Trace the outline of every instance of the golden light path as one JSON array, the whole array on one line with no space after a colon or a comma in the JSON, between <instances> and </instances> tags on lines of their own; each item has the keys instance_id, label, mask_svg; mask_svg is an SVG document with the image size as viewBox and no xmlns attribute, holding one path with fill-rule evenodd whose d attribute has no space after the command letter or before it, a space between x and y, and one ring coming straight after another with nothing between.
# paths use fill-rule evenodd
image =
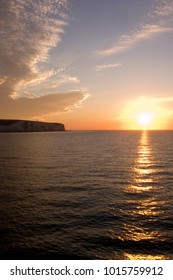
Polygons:
<instances>
[{"instance_id":1,"label":"golden light path","mask_svg":"<svg viewBox=\"0 0 173 280\"><path fill-rule=\"evenodd\" d=\"M154 161L152 151L149 143L148 136L148 132L144 130L142 133L137 153L137 158L134 166L133 173L133 183L126 188L126 192L131 193L135 193L140 194L140 198L138 201L134 196L128 204L135 204L132 210L125 210L127 214L135 217L135 222L131 224L124 224L123 232L127 233L121 239L125 241L129 240L138 242L139 241L147 241L159 240L161 241L165 239L156 229L152 231L147 226L147 221L155 220L159 216L160 212L158 202L153 193L150 195L144 195L153 191L153 181L152 172L154 171L152 166ZM144 259L153 260L157 260L166 259L165 255L139 254L131 254L128 252L124 254L124 259L139 260L146 260ZM146 221L145 227L140 221L141 219ZM136 222L137 216L138 218L138 222Z\"/></svg>"}]
</instances>

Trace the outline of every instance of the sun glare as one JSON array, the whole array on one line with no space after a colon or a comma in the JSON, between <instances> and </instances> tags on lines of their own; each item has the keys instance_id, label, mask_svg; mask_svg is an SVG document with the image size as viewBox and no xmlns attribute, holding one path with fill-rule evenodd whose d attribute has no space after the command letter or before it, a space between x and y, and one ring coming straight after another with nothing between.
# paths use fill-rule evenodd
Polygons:
<instances>
[{"instance_id":1,"label":"sun glare","mask_svg":"<svg viewBox=\"0 0 173 280\"><path fill-rule=\"evenodd\" d=\"M141 113L141 115L140 113L138 117L137 120L138 118L138 123L143 126L146 127L150 125L152 121L152 115L149 113Z\"/></svg>"},{"instance_id":2,"label":"sun glare","mask_svg":"<svg viewBox=\"0 0 173 280\"><path fill-rule=\"evenodd\" d=\"M158 104L157 99L150 98L144 97L142 97L137 99L127 103L127 104L123 109L120 119L121 119L123 124L122 126L124 129L141 130L159 130L166 129L169 117L167 109L161 106L163 104Z\"/></svg>"}]
</instances>

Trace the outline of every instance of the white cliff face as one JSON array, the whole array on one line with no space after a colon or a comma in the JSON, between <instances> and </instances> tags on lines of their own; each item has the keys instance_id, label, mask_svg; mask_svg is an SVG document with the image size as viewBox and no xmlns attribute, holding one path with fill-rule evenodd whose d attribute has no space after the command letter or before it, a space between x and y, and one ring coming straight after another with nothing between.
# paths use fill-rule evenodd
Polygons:
<instances>
[{"instance_id":1,"label":"white cliff face","mask_svg":"<svg viewBox=\"0 0 173 280\"><path fill-rule=\"evenodd\" d=\"M0 132L35 132L54 131L65 131L65 129L64 124L58 123L51 123L35 121L17 120L0 120Z\"/></svg>"}]
</instances>

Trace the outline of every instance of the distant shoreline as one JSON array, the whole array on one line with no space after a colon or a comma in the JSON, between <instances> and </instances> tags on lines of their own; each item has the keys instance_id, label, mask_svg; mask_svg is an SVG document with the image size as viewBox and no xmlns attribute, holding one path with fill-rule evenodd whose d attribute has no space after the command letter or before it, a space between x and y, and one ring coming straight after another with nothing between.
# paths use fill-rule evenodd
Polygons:
<instances>
[{"instance_id":1,"label":"distant shoreline","mask_svg":"<svg viewBox=\"0 0 173 280\"><path fill-rule=\"evenodd\" d=\"M60 123L53 123L37 121L23 120L4 119L0 119L0 132L39 132L58 131L65 131L65 128L64 124Z\"/></svg>"}]
</instances>

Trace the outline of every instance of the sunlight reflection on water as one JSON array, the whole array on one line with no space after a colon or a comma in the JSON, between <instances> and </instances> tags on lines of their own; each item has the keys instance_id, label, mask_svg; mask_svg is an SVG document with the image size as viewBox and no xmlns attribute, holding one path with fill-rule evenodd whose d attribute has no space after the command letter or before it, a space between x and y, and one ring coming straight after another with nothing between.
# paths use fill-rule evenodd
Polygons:
<instances>
[{"instance_id":1,"label":"sunlight reflection on water","mask_svg":"<svg viewBox=\"0 0 173 280\"><path fill-rule=\"evenodd\" d=\"M140 194L141 199L137 200L133 196L128 202L129 204L134 205L132 209L123 210L131 219L131 223L124 223L124 230L123 228L124 235L118 237L124 241L132 241L136 242L145 241L149 240L154 242L156 240L165 241L164 236L162 236L156 228L152 231L148 226L148 222L151 223L160 215L160 201L158 205L157 197L153 196L153 191L154 185L153 174L154 170L152 167L154 160L151 148L149 142L148 135L147 131L143 131L141 137L139 144L137 153L137 157L134 165L133 172L132 184L126 188L125 192L132 193L136 193ZM165 259L165 256L157 255L141 254L137 254L124 253L124 258L127 259ZM152 190L152 196L150 193Z\"/></svg>"},{"instance_id":2,"label":"sunlight reflection on water","mask_svg":"<svg viewBox=\"0 0 173 280\"><path fill-rule=\"evenodd\" d=\"M140 142L138 148L138 154L134 168L135 183L134 186L131 186L132 190L134 187L135 191L141 192L139 191L148 191L152 188L151 183L153 182L152 173L152 169L151 169L153 158L152 152L150 146L149 147L148 136L147 131L143 131Z\"/></svg>"},{"instance_id":3,"label":"sunlight reflection on water","mask_svg":"<svg viewBox=\"0 0 173 280\"><path fill-rule=\"evenodd\" d=\"M173 205L172 201L173 193L172 183L173 179L173 132L133 131L94 132L35 133L21 134L0 134L0 164L1 190L0 203L2 216L1 221L0 257L7 258L37 259L41 257L55 259L86 259L173 259L172 241L173 231Z\"/></svg>"},{"instance_id":4,"label":"sunlight reflection on water","mask_svg":"<svg viewBox=\"0 0 173 280\"><path fill-rule=\"evenodd\" d=\"M163 260L170 259L168 258L164 255L154 255L142 254L144 255L137 254L133 254L125 253L124 256L125 259L130 260Z\"/></svg>"}]
</instances>

